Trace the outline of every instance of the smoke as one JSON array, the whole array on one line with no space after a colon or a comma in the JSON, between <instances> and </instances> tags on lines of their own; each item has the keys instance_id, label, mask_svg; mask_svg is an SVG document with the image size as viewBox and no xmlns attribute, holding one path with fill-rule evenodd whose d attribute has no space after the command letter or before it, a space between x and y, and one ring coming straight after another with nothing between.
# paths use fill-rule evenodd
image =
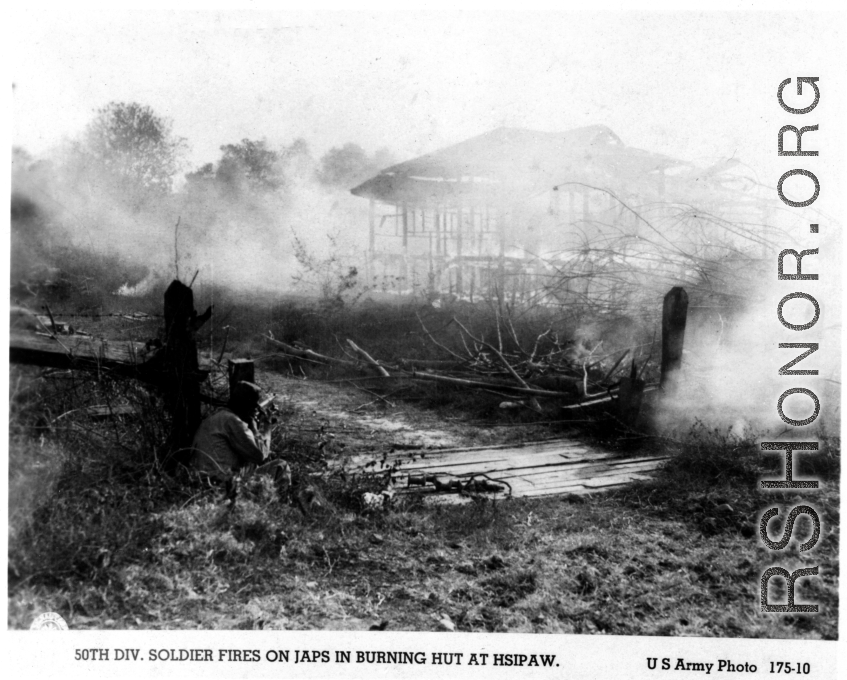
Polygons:
<instances>
[{"instance_id":1,"label":"smoke","mask_svg":"<svg viewBox=\"0 0 847 680\"><path fill-rule=\"evenodd\" d=\"M310 294L294 244L296 240L313 264L334 258L360 267L367 244L368 215L366 202L349 195L349 188L374 167L335 170L332 183L320 180L322 170L327 174L327 157L322 164L313 159L303 139L275 151L264 143L244 142L224 147L221 159L187 175L174 192L155 191L138 182L125 181L94 161L78 143L68 143L38 161L18 148L13 158L13 284L25 293L55 285L57 276L70 285L80 285L79 269L92 265L91 277L99 275L94 265L105 258L118 265L112 269L106 292L142 296L160 283L176 276L187 282L197 273L198 286L213 285L244 293L261 290L285 295L297 286L300 291Z\"/></svg>"},{"instance_id":2,"label":"smoke","mask_svg":"<svg viewBox=\"0 0 847 680\"><path fill-rule=\"evenodd\" d=\"M808 221L787 223L784 217L779 237L766 247L757 265L737 270L732 292L736 295L735 303L720 305L693 298L690 304L683 359L678 389L662 400L655 420L660 430L683 432L698 421L736 437L768 438L813 436L823 431L838 433L840 425L840 274L837 255L840 251L840 237L833 221L828 232L810 244ZM797 331L786 328L776 314L782 297L794 292L805 292L815 297L820 307L820 318L809 330ZM820 414L806 426L797 426L782 419L777 407L780 396L793 387L810 391L818 398ZM777 255L784 249L801 250L818 246L820 256L806 256L802 272L819 274L817 281L778 281L777 276ZM788 420L801 421L814 415L815 405L808 393L793 393L784 398L781 409ZM807 299L795 298L782 305L784 319L798 326L813 320L814 308ZM819 349L790 369L819 372L815 375L780 375L781 368L805 352L807 348L780 348L779 343L817 343ZM786 259L785 273L797 271L791 257Z\"/></svg>"},{"instance_id":3,"label":"smoke","mask_svg":"<svg viewBox=\"0 0 847 680\"><path fill-rule=\"evenodd\" d=\"M349 143L315 160L303 139L276 149L263 142L244 140L222 147L222 157L186 175L175 191L163 192L123 180L93 160L78 143L67 143L45 158L33 159L19 149L13 155L12 246L12 290L24 296L63 282L78 289L96 287L109 294L144 295L175 276L190 282L197 271L197 287L225 287L240 293L327 293L327 279L344 277L363 264L368 234L368 203L349 194L349 189L394 161L383 151L369 157L360 147ZM714 216L696 207L703 198L685 190L676 201L684 211L662 202L665 219L651 218L658 228L634 238L628 232L611 242L605 237L602 250L584 247L579 251L591 260L588 275L595 302L614 294L624 305L621 316L640 319L648 306L658 312L661 292L673 285L685 285L691 299L679 391L663 400L655 418L661 430L684 430L697 419L738 435L761 434L776 436L792 428L778 415L777 400L790 387L812 390L820 402L820 415L808 428L838 429L840 373L840 273L836 260L841 247L838 225L822 213L793 214L774 200L758 203L756 219ZM775 314L781 297L796 290L814 295L821 306L820 321L802 333L785 328ZM819 273L819 281L777 282L775 268L779 251L819 248L820 255L804 259L804 272ZM819 371L818 375L782 376L778 370L804 350L780 348L779 343L818 342L819 349L794 369ZM811 414L813 405L807 392L786 396L782 408L787 419L801 420ZM795 298L782 307L787 319L810 319L810 302ZM587 298L588 289L564 276L565 289ZM578 262L562 260L560 270L579 275ZM691 263L691 273L674 281L671 272ZM809 221L821 223L821 233L810 237ZM615 252L605 258L605 269L597 270L598 255ZM619 282L629 276L622 298Z\"/></svg>"}]
</instances>

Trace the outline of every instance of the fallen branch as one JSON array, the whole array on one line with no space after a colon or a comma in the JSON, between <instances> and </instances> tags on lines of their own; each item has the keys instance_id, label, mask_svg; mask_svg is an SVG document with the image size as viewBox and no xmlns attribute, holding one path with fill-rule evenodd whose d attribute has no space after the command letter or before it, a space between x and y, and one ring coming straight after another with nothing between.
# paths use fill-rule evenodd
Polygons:
<instances>
[{"instance_id":1,"label":"fallen branch","mask_svg":"<svg viewBox=\"0 0 847 680\"><path fill-rule=\"evenodd\" d=\"M453 316L453 320L459 327L463 331L473 340L489 348L497 357L512 377L525 389L531 389L529 385L515 370L499 350L490 344L483 340L478 340ZM534 399L529 402L532 409L540 412L540 405ZM499 317L498 319L498 338L499 336ZM500 343L502 347L502 337Z\"/></svg>"},{"instance_id":2,"label":"fallen branch","mask_svg":"<svg viewBox=\"0 0 847 680\"><path fill-rule=\"evenodd\" d=\"M466 359L461 356L436 340L426 327L423 322L419 314L416 314L420 324L425 333L436 346L442 349L460 361L466 364Z\"/></svg>"},{"instance_id":3,"label":"fallen branch","mask_svg":"<svg viewBox=\"0 0 847 680\"><path fill-rule=\"evenodd\" d=\"M372 401L362 405L352 410L354 411L358 410L377 401L381 401L393 409L396 406L386 398L372 391L357 384L353 380L348 380L344 382L347 382L357 389L370 395L377 398ZM400 389L392 391L388 397L404 388L401 387Z\"/></svg>"},{"instance_id":4,"label":"fallen branch","mask_svg":"<svg viewBox=\"0 0 847 680\"><path fill-rule=\"evenodd\" d=\"M309 349L301 349L276 339L269 333L268 335L262 336L265 340L282 349L287 353L293 356L312 360L324 363L354 367L359 367L356 362L335 358L319 354Z\"/></svg>"},{"instance_id":5,"label":"fallen branch","mask_svg":"<svg viewBox=\"0 0 847 680\"><path fill-rule=\"evenodd\" d=\"M448 370L451 369L459 369L466 368L468 362L464 361L461 362L448 360L430 360L408 359L398 359L398 365L405 370L436 369Z\"/></svg>"},{"instance_id":6,"label":"fallen branch","mask_svg":"<svg viewBox=\"0 0 847 680\"><path fill-rule=\"evenodd\" d=\"M611 376L627 355L628 355L630 350L626 349L617 360L611 368L600 382L605 383Z\"/></svg>"},{"instance_id":7,"label":"fallen branch","mask_svg":"<svg viewBox=\"0 0 847 680\"><path fill-rule=\"evenodd\" d=\"M405 377L418 380L423 380L446 383L464 387L490 389L504 389L523 394L542 397L573 400L573 394L569 393L552 391L529 387L525 388L509 384L499 384L453 377L432 373L415 373L405 376L390 376L393 377Z\"/></svg>"},{"instance_id":8,"label":"fallen branch","mask_svg":"<svg viewBox=\"0 0 847 680\"><path fill-rule=\"evenodd\" d=\"M354 352L360 356L378 373L383 377L390 377L390 375L386 369L369 354L363 349L356 345L351 339L347 339L348 344Z\"/></svg>"},{"instance_id":9,"label":"fallen branch","mask_svg":"<svg viewBox=\"0 0 847 680\"><path fill-rule=\"evenodd\" d=\"M388 407L394 408L395 405L383 396L359 386L351 381L351 384L355 387L376 397L367 403L361 404L352 410L353 413L365 407L380 401L384 402ZM400 389L394 390L388 393L389 398L392 394L396 394L400 392L404 389L401 387Z\"/></svg>"},{"instance_id":10,"label":"fallen branch","mask_svg":"<svg viewBox=\"0 0 847 680\"><path fill-rule=\"evenodd\" d=\"M227 325L223 327L225 332L223 343L217 364L221 364L224 355L226 350L228 338L229 333L231 326Z\"/></svg>"}]
</instances>

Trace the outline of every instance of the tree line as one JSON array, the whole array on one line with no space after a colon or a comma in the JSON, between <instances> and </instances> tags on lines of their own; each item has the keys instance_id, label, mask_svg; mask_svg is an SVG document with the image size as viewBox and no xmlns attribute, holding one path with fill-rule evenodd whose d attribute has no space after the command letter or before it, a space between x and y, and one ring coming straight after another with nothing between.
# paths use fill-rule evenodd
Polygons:
<instances>
[{"instance_id":1,"label":"tree line","mask_svg":"<svg viewBox=\"0 0 847 680\"><path fill-rule=\"evenodd\" d=\"M245 138L237 142L221 145L218 159L185 172L188 141L174 133L172 121L159 115L149 106L134 102L112 102L96 110L95 116L78 138L72 141L64 160L69 169L83 175L90 173L108 177L128 194L158 196L173 192L183 178L182 188L186 191L213 183L233 193L279 191L292 179L286 176L286 170L302 175L306 174L325 187L349 189L396 161L388 150L383 148L370 155L359 145L351 142L331 149L318 159L313 158L308 142L300 137L288 145L274 147L267 140ZM24 149L16 148L13 159L20 165L34 160Z\"/></svg>"},{"instance_id":2,"label":"tree line","mask_svg":"<svg viewBox=\"0 0 847 680\"><path fill-rule=\"evenodd\" d=\"M334 147L318 158L303 137L286 144L274 144L263 138L246 138L221 145L219 157L198 167L189 166L189 141L175 133L172 121L156 113L151 107L137 102L112 102L96 110L91 121L78 136L37 159L22 148L12 148L12 286L23 283L43 289L63 280L65 287L84 288L94 279L108 280L108 288L132 284L141 271L163 270L177 217L181 217L182 256L197 268L210 260L224 261L213 254L229 251L236 231L257 271L261 268L258 253L273 253L276 258L293 257L288 243L294 224L286 216L306 192L311 202L304 211L323 221L322 228L331 230L338 217L314 206L350 203L349 189L396 161L385 148L370 154L353 142ZM109 255L102 268L86 272L104 253ZM128 266L114 267L115 256L125 260Z\"/></svg>"}]
</instances>

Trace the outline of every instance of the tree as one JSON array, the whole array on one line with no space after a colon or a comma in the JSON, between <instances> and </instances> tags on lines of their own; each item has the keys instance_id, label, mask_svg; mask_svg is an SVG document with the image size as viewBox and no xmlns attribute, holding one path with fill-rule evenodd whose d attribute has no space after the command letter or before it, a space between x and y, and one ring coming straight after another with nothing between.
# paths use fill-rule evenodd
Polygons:
<instances>
[{"instance_id":1,"label":"tree","mask_svg":"<svg viewBox=\"0 0 847 680\"><path fill-rule=\"evenodd\" d=\"M354 184L365 173L368 162L367 154L361 146L349 142L342 147L332 147L321 159L317 177L321 183L331 186L341 186L347 184Z\"/></svg>"},{"instance_id":2,"label":"tree","mask_svg":"<svg viewBox=\"0 0 847 680\"><path fill-rule=\"evenodd\" d=\"M316 161L312 158L308 142L301 137L296 139L290 144L282 148L281 155L282 164L287 179L292 181L303 180L311 181L315 175Z\"/></svg>"},{"instance_id":3,"label":"tree","mask_svg":"<svg viewBox=\"0 0 847 680\"><path fill-rule=\"evenodd\" d=\"M216 180L216 175L214 163L207 163L196 170L185 175L187 189L192 190L198 188L212 185Z\"/></svg>"},{"instance_id":4,"label":"tree","mask_svg":"<svg viewBox=\"0 0 847 680\"><path fill-rule=\"evenodd\" d=\"M354 143L348 143L341 147L335 147L331 149L321 158L320 165L317 175L320 182L328 186L351 188L365 180L393 162L390 153L384 149L377 151L372 158L367 155L363 148Z\"/></svg>"},{"instance_id":5,"label":"tree","mask_svg":"<svg viewBox=\"0 0 847 680\"><path fill-rule=\"evenodd\" d=\"M82 149L96 164L116 181L142 191L163 194L170 193L174 177L180 168L187 146L184 139L173 135L171 122L160 117L148 106L137 103L112 102L97 110L95 119L89 124L84 136Z\"/></svg>"},{"instance_id":6,"label":"tree","mask_svg":"<svg viewBox=\"0 0 847 680\"><path fill-rule=\"evenodd\" d=\"M244 138L239 144L229 144L221 147L222 155L217 167L216 178L228 186L239 189L245 186L254 191L273 191L279 189L285 182L279 166L280 156L277 152L269 148L265 140L252 140Z\"/></svg>"}]
</instances>

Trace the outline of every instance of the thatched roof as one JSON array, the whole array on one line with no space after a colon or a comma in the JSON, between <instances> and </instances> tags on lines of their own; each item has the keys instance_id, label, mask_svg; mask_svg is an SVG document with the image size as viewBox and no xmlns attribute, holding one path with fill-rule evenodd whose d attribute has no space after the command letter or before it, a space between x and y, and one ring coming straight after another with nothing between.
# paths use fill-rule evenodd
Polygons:
<instances>
[{"instance_id":1,"label":"thatched roof","mask_svg":"<svg viewBox=\"0 0 847 680\"><path fill-rule=\"evenodd\" d=\"M551 133L503 127L442 149L390 167L350 191L355 195L394 204L429 205L450 205L461 201L466 204L505 204L568 181L579 181L611 188L654 172L686 163L669 157L627 146L606 126L596 125L559 133Z\"/></svg>"}]
</instances>

